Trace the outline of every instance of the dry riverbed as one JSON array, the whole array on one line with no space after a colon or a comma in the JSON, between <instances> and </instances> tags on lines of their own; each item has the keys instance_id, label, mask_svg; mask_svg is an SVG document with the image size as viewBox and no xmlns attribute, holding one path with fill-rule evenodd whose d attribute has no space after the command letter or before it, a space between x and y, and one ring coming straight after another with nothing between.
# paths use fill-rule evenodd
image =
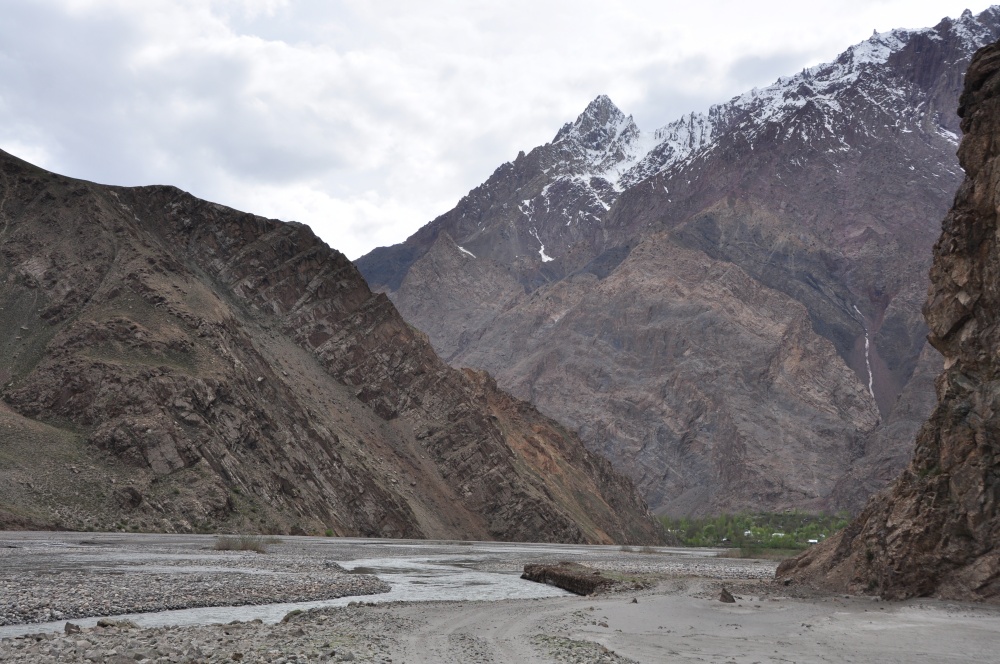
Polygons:
<instances>
[{"instance_id":1,"label":"dry riverbed","mask_svg":"<svg viewBox=\"0 0 1000 664\"><path fill-rule=\"evenodd\" d=\"M0 662L994 662L1000 648L1000 610L986 606L920 600L894 604L868 598L815 597L802 589L774 584L773 563L707 557L705 553L660 549L659 553L623 552L617 548L285 538L264 554L214 551L211 536L89 536L81 534L0 533L0 610L15 616L37 615L51 619L52 611L67 612L81 606L120 607L125 614L159 595L161 604L202 605L207 601L291 601L325 592L334 597L346 590L379 591L378 579L344 572L354 561L421 558L449 567L494 573L506 580L525 563L574 559L627 581L618 591L595 597L373 603L389 594L344 599L346 606L324 606L290 614L283 623L248 619L228 624L136 627L127 622L95 626L92 619L66 633L66 621L21 629L36 633L0 637ZM737 602L724 604L717 599L724 585ZM47 601L48 618L37 603Z\"/></svg>"}]
</instances>

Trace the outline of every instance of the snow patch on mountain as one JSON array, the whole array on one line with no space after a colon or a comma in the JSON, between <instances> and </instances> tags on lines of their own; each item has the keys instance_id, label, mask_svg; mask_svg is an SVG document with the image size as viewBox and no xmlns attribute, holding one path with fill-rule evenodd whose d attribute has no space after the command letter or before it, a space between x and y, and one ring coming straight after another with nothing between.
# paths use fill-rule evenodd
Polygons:
<instances>
[{"instance_id":1,"label":"snow patch on mountain","mask_svg":"<svg viewBox=\"0 0 1000 664\"><path fill-rule=\"evenodd\" d=\"M545 246L538 235L537 230L533 228L530 232L540 244L539 252L542 263L547 262L554 260L555 259L549 256L545 253Z\"/></svg>"}]
</instances>

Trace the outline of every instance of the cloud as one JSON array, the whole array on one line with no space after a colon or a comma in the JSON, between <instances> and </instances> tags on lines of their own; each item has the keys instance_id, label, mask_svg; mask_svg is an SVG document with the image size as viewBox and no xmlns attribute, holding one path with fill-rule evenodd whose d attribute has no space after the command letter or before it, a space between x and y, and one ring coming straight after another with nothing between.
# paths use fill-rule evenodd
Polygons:
<instances>
[{"instance_id":1,"label":"cloud","mask_svg":"<svg viewBox=\"0 0 1000 664\"><path fill-rule=\"evenodd\" d=\"M245 210L309 223L324 239L353 258L378 245L398 242L452 205L504 161L550 139L594 97L605 92L647 130L835 55L877 29L931 25L946 13L957 15L964 5L953 0L816 3L803 13L800 3L781 0L753 3L712 0L700 3L508 0L504 3L303 0L7 0L0 35L0 147L59 173L116 184L171 183L202 197Z\"/></svg>"}]
</instances>

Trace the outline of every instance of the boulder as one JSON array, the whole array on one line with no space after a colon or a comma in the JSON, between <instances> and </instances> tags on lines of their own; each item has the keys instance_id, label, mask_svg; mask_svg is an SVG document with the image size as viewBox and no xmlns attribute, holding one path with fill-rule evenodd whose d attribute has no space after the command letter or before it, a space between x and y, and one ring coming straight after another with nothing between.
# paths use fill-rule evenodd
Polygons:
<instances>
[{"instance_id":1,"label":"boulder","mask_svg":"<svg viewBox=\"0 0 1000 664\"><path fill-rule=\"evenodd\" d=\"M606 577L598 570L580 564L567 562L561 562L555 565L535 564L526 564L521 578L523 579L555 586L573 593L586 596L605 590L618 583L614 580Z\"/></svg>"}]
</instances>

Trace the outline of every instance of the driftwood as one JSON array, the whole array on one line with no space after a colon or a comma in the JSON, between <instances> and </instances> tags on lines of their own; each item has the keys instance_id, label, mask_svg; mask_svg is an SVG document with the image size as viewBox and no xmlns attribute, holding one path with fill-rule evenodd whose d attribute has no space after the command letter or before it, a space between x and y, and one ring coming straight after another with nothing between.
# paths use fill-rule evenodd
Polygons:
<instances>
[{"instance_id":1,"label":"driftwood","mask_svg":"<svg viewBox=\"0 0 1000 664\"><path fill-rule=\"evenodd\" d=\"M532 581L555 586L579 595L589 595L614 585L615 581L603 576L600 571L575 563L561 562L556 565L532 564L526 564L521 578Z\"/></svg>"}]
</instances>

